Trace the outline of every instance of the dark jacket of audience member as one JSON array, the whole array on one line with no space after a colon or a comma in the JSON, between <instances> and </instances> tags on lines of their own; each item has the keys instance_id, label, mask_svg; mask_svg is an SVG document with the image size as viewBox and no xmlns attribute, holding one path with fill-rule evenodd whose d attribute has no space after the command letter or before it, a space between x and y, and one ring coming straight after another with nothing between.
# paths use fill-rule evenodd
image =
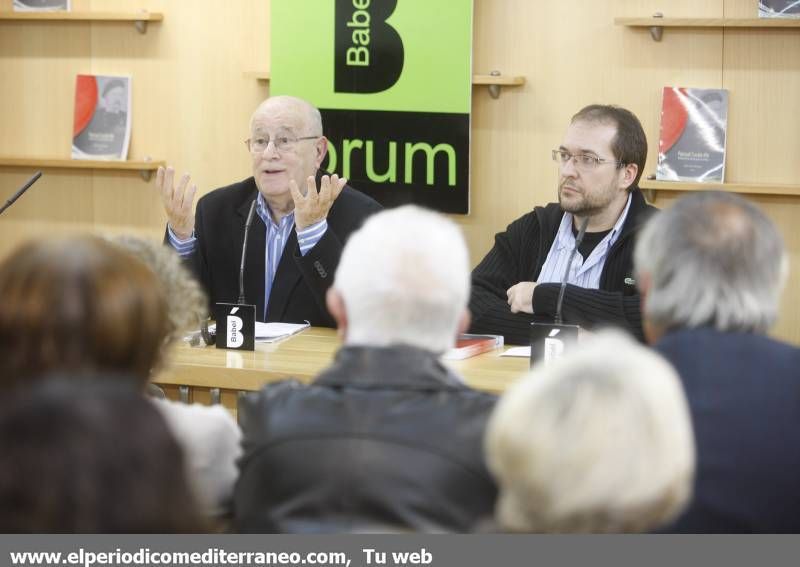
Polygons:
<instances>
[{"instance_id":1,"label":"dark jacket of audience member","mask_svg":"<svg viewBox=\"0 0 800 567\"><path fill-rule=\"evenodd\" d=\"M135 390L121 385L127 381L105 377L92 383L80 383L74 376L59 382L42 384L4 403L0 410L0 533L178 533L202 531L203 527L185 479L182 452L157 409Z\"/></svg>"},{"instance_id":2,"label":"dark jacket of audience member","mask_svg":"<svg viewBox=\"0 0 800 567\"><path fill-rule=\"evenodd\" d=\"M495 397L469 389L439 362L435 354L411 347L375 348L347 347L338 352L335 363L309 387L290 381L271 385L243 407L245 455L234 501L237 529L250 532L381 531L403 528L418 531L465 531L480 517L491 513L497 492L482 459L482 434Z\"/></svg>"},{"instance_id":3,"label":"dark jacket of audience member","mask_svg":"<svg viewBox=\"0 0 800 567\"><path fill-rule=\"evenodd\" d=\"M721 332L708 328L670 332L656 344L656 349L672 363L680 374L690 405L699 459L694 498L685 514L667 530L685 533L732 533L737 532L800 533L800 349L757 334Z\"/></svg>"},{"instance_id":4,"label":"dark jacket of audience member","mask_svg":"<svg viewBox=\"0 0 800 567\"><path fill-rule=\"evenodd\" d=\"M706 192L683 198L645 226L635 252L636 278L642 288L645 330L649 340L679 371L688 400L696 438L697 466L693 498L686 512L666 531L694 533L770 532L800 532L800 355L800 349L765 336L776 319L788 265L782 239L775 225L754 205L737 196L720 192Z\"/></svg>"},{"instance_id":5,"label":"dark jacket of audience member","mask_svg":"<svg viewBox=\"0 0 800 567\"><path fill-rule=\"evenodd\" d=\"M468 325L469 261L462 234L453 223L430 211L408 206L376 214L348 239L326 302L345 343L331 366L308 387L292 381L268 385L242 407L245 454L234 496L235 527L243 532L305 532L466 531L483 516L491 515L497 491L482 456L482 436L495 396L473 390L439 361L440 354L453 345L456 335Z\"/></svg>"}]
</instances>

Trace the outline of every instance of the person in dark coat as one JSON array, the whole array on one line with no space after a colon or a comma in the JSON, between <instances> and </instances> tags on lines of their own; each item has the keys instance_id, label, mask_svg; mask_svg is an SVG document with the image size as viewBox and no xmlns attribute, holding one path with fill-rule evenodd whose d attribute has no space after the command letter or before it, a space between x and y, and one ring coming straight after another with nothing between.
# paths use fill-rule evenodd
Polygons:
<instances>
[{"instance_id":1,"label":"person in dark coat","mask_svg":"<svg viewBox=\"0 0 800 567\"><path fill-rule=\"evenodd\" d=\"M644 328L650 342L679 372L689 404L695 434L698 459L693 498L688 508L667 531L685 533L800 532L800 349L765 335L778 315L780 295L787 271L787 257L778 229L756 206L733 194L709 192L685 197L650 222L641 235L635 253L636 270L643 301Z\"/></svg>"},{"instance_id":2,"label":"person in dark coat","mask_svg":"<svg viewBox=\"0 0 800 567\"><path fill-rule=\"evenodd\" d=\"M294 97L276 96L265 100L253 114L247 143L252 163L253 177L211 192L199 200L195 215L192 210L196 188L185 174L175 185L173 168L158 168L156 184L162 195L168 219L165 241L184 257L208 293L211 306L218 302L236 303L239 296L239 277L246 222L254 202L254 211L247 244L244 283L245 302L256 305L256 319L262 321L309 322L313 325L331 327L335 324L325 308L325 293L330 286L344 243L369 215L381 209L376 201L346 185L346 180L322 174L319 169L328 151L319 111L308 102Z\"/></svg>"},{"instance_id":3,"label":"person in dark coat","mask_svg":"<svg viewBox=\"0 0 800 567\"><path fill-rule=\"evenodd\" d=\"M643 340L638 296L633 276L632 253L638 226L657 209L647 204L638 186L646 160L647 140L639 120L628 110L616 106L590 105L578 112L572 119L561 145L551 153L559 168L558 202L535 209L511 223L506 230L496 235L494 246L472 272L473 289L470 304L473 320L471 332L504 335L506 343L529 345L531 321L553 322L560 286L580 228L586 220L586 233L573 259L563 303L563 321L588 327L619 326Z\"/></svg>"},{"instance_id":4,"label":"person in dark coat","mask_svg":"<svg viewBox=\"0 0 800 567\"><path fill-rule=\"evenodd\" d=\"M438 358L468 325L469 261L462 235L453 223L432 212L409 206L376 214L347 243L327 300L344 343L333 363L308 386L291 380L268 385L240 406L244 436L240 478L234 492L234 526L239 532L466 532L480 519L492 514L497 490L482 457L482 438L486 422L496 397L470 388Z\"/></svg>"}]
</instances>

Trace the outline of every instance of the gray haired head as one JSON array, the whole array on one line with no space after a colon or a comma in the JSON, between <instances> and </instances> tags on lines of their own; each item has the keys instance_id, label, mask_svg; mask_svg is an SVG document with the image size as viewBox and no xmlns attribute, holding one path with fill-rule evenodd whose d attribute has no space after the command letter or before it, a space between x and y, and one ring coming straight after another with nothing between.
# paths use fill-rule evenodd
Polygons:
<instances>
[{"instance_id":1,"label":"gray haired head","mask_svg":"<svg viewBox=\"0 0 800 567\"><path fill-rule=\"evenodd\" d=\"M681 198L670 208L655 216L644 228L637 242L634 258L638 282L649 281L643 316L649 324L661 329L711 327L721 331L746 331L765 332L777 318L779 299L787 273L788 263L782 239L775 225L754 205L737 195L716 191L709 191Z\"/></svg>"}]
</instances>

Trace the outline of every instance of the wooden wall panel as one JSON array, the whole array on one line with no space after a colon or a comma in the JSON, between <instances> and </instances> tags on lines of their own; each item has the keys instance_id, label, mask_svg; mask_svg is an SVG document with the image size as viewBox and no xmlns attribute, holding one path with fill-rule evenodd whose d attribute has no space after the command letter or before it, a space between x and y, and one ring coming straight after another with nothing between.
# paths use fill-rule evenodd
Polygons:
<instances>
[{"instance_id":1,"label":"wooden wall panel","mask_svg":"<svg viewBox=\"0 0 800 567\"><path fill-rule=\"evenodd\" d=\"M659 2L563 0L559 2L520 0L475 0L474 70L482 73L494 69L527 77L523 88L505 90L497 101L491 99L485 89L474 89L472 165L472 215L466 219L455 218L463 225L475 264L491 246L493 234L536 205L556 199L557 170L550 160L550 150L558 146L572 115L585 105L597 102L620 104L638 114L650 138L647 171L653 170L656 160L661 88L670 81L690 83L695 86L719 87L721 83L722 36L712 32L691 33L683 31L668 34L661 44L654 44L646 31L633 31L613 25L614 16L650 15L657 10ZM721 16L722 0L669 2L676 16L691 14Z\"/></svg>"},{"instance_id":2,"label":"wooden wall panel","mask_svg":"<svg viewBox=\"0 0 800 567\"><path fill-rule=\"evenodd\" d=\"M560 0L475 0L473 67L476 73L500 72L527 77L524 87L504 89L499 99L491 99L483 86L473 90L471 215L453 217L464 228L474 264L488 251L495 233L534 206L555 199L556 172L548 151L559 144L571 115L588 103L605 102L623 105L640 115L650 142L646 174L655 171L662 86L724 87L731 90L728 181L800 183L800 162L794 160L800 140L795 123L800 100L800 32L785 30L665 30L663 41L654 43L647 32L613 25L615 16L646 16L660 10L668 17L754 17L755 0ZM133 133L130 158L161 158L192 174L202 193L249 175L249 160L243 144L251 111L270 89L244 73L269 67L269 0L249 0L180 2L163 0L75 0L75 9L163 11L165 19L140 36L130 24L0 23L0 154L69 155L75 75L80 72L129 74L133 76ZM152 181L144 184L136 174L48 171L39 184L0 219L0 256L25 237L57 231L86 230L107 233L134 232L160 238L165 218ZM800 199L754 197L779 225L786 239L794 265L800 270L800 231L796 228ZM800 296L798 276L791 277L776 335L800 343ZM0 169L0 199L5 199L28 176L28 171ZM671 203L674 193L659 195L658 205ZM11 0L0 0L0 9L10 9Z\"/></svg>"}]
</instances>

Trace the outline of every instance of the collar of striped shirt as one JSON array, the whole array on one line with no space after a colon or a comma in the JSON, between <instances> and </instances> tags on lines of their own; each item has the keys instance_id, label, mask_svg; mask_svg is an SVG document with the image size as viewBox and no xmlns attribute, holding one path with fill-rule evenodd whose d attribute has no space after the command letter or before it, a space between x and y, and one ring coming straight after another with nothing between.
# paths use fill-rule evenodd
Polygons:
<instances>
[{"instance_id":1,"label":"collar of striped shirt","mask_svg":"<svg viewBox=\"0 0 800 567\"><path fill-rule=\"evenodd\" d=\"M599 287L600 276L609 250L618 239L630 208L632 198L629 194L625 208L612 229L595 248L585 261L578 253L575 257L566 282L594 290ZM572 230L574 216L566 211L562 217L558 232L539 275L537 283L557 283L562 280L568 259L575 245L575 236Z\"/></svg>"}]
</instances>

